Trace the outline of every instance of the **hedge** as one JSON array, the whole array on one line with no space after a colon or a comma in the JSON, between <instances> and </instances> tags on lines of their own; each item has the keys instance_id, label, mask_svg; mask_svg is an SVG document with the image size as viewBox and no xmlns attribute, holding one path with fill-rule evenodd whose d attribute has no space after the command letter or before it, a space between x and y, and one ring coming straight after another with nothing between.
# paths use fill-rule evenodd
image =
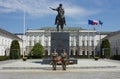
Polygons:
<instances>
[{"instance_id":1,"label":"hedge","mask_svg":"<svg viewBox=\"0 0 120 79\"><path fill-rule=\"evenodd\" d=\"M11 44L10 51L10 59L19 59L20 57L20 46L18 40L13 40Z\"/></svg>"},{"instance_id":2,"label":"hedge","mask_svg":"<svg viewBox=\"0 0 120 79\"><path fill-rule=\"evenodd\" d=\"M0 61L7 60L9 59L9 56L0 56Z\"/></svg>"},{"instance_id":3,"label":"hedge","mask_svg":"<svg viewBox=\"0 0 120 79\"><path fill-rule=\"evenodd\" d=\"M115 55L111 57L111 59L120 60L120 55Z\"/></svg>"}]
</instances>

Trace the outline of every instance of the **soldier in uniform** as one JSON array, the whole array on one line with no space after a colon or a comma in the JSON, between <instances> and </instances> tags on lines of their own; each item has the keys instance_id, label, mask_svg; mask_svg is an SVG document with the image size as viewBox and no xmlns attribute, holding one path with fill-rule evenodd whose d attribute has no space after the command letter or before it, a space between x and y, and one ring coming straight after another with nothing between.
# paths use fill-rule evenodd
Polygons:
<instances>
[{"instance_id":1,"label":"soldier in uniform","mask_svg":"<svg viewBox=\"0 0 120 79\"><path fill-rule=\"evenodd\" d=\"M67 57L67 53L65 51L61 54L62 62L62 66L63 70L67 70L66 69Z\"/></svg>"},{"instance_id":2,"label":"soldier in uniform","mask_svg":"<svg viewBox=\"0 0 120 79\"><path fill-rule=\"evenodd\" d=\"M53 70L57 70L56 69L57 62L58 54L55 49L54 52L52 54L52 64Z\"/></svg>"}]
</instances>

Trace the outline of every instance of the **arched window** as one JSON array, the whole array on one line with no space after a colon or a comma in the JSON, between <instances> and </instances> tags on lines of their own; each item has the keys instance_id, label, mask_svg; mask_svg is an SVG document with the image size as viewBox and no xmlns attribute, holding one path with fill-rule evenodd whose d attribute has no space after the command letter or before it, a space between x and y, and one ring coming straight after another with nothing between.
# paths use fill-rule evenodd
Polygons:
<instances>
[{"instance_id":1,"label":"arched window","mask_svg":"<svg viewBox=\"0 0 120 79\"><path fill-rule=\"evenodd\" d=\"M46 48L45 52L45 56L48 56L48 50Z\"/></svg>"},{"instance_id":2,"label":"arched window","mask_svg":"<svg viewBox=\"0 0 120 79\"><path fill-rule=\"evenodd\" d=\"M72 53L74 53L72 48L71 51L71 56L75 55Z\"/></svg>"},{"instance_id":3,"label":"arched window","mask_svg":"<svg viewBox=\"0 0 120 79\"><path fill-rule=\"evenodd\" d=\"M82 55L85 55L85 51L82 51Z\"/></svg>"},{"instance_id":4,"label":"arched window","mask_svg":"<svg viewBox=\"0 0 120 79\"><path fill-rule=\"evenodd\" d=\"M76 56L80 55L78 54L78 50L76 50L75 53Z\"/></svg>"}]
</instances>

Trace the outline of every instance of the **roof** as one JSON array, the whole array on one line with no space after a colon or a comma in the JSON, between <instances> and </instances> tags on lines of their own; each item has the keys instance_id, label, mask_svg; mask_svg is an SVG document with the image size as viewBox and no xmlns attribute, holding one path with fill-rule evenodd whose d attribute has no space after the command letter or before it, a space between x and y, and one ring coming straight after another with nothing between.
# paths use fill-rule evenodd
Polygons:
<instances>
[{"instance_id":1,"label":"roof","mask_svg":"<svg viewBox=\"0 0 120 79\"><path fill-rule=\"evenodd\" d=\"M99 32L101 33L97 32L97 34L106 35L108 35L112 33L110 32Z\"/></svg>"},{"instance_id":2,"label":"roof","mask_svg":"<svg viewBox=\"0 0 120 79\"><path fill-rule=\"evenodd\" d=\"M84 30L83 28L79 27L66 27L62 30L67 31L73 31ZM54 27L42 27L44 28L40 28L40 30L51 31L55 31L57 29Z\"/></svg>"},{"instance_id":3,"label":"roof","mask_svg":"<svg viewBox=\"0 0 120 79\"><path fill-rule=\"evenodd\" d=\"M14 35L23 35L23 33L14 33Z\"/></svg>"},{"instance_id":4,"label":"roof","mask_svg":"<svg viewBox=\"0 0 120 79\"><path fill-rule=\"evenodd\" d=\"M15 35L5 30L0 28L0 33L4 35L5 36L11 36L11 38L14 38L22 41L22 39L21 39Z\"/></svg>"},{"instance_id":5,"label":"roof","mask_svg":"<svg viewBox=\"0 0 120 79\"><path fill-rule=\"evenodd\" d=\"M104 38L109 38L116 35L120 34L120 30L118 31L112 32L106 37Z\"/></svg>"},{"instance_id":6,"label":"roof","mask_svg":"<svg viewBox=\"0 0 120 79\"><path fill-rule=\"evenodd\" d=\"M76 31L88 31L86 30L91 31L97 31L95 30L91 29L93 30L89 29L84 29L80 27L66 27L62 30L67 31L72 31L70 32L74 31L78 32ZM52 31L56 31L56 28L54 27L41 27L43 28L35 29L26 29L29 30L39 30ZM101 35L108 35L112 32L100 32ZM99 32L95 32L98 34L99 34Z\"/></svg>"}]
</instances>

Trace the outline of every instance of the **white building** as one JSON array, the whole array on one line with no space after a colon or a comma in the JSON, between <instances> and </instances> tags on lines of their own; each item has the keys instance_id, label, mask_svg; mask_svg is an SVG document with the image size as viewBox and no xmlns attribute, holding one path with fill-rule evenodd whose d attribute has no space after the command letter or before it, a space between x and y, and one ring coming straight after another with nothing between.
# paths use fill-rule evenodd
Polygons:
<instances>
[{"instance_id":1,"label":"white building","mask_svg":"<svg viewBox=\"0 0 120 79\"><path fill-rule=\"evenodd\" d=\"M22 39L21 39L15 35L11 33L0 28L0 56L1 56L7 55L8 56L10 52L11 41L12 42L14 40L18 40L21 48L22 46Z\"/></svg>"},{"instance_id":2,"label":"white building","mask_svg":"<svg viewBox=\"0 0 120 79\"><path fill-rule=\"evenodd\" d=\"M111 46L111 55L120 55L120 31L117 31L112 33L106 37L109 41Z\"/></svg>"},{"instance_id":3,"label":"white building","mask_svg":"<svg viewBox=\"0 0 120 79\"><path fill-rule=\"evenodd\" d=\"M74 27L68 27L70 28L65 28L63 32L69 32L70 34L70 38L69 36L70 42L69 40L70 50L70 55L73 56L80 56L78 57L82 56L87 57L96 55L95 54L95 52L97 52L100 50L95 48L97 47L100 40L101 39L107 36L107 33L101 33L101 35L99 35L99 33L95 30L85 30L80 28ZM50 55L51 38L51 32L56 32L56 29L55 28L51 28L45 27L47 28L37 29L27 29L25 35L19 34L15 34L22 39L23 39L24 43L24 47L25 47L26 54L30 53L31 48L36 44L34 43L41 43L44 47L46 52L45 55Z\"/></svg>"},{"instance_id":4,"label":"white building","mask_svg":"<svg viewBox=\"0 0 120 79\"><path fill-rule=\"evenodd\" d=\"M73 27L69 27L71 28L66 28L65 27L64 32L69 32L70 34L70 38L69 36L70 41L69 42L70 48L70 52L69 52L71 56L77 56L82 57L80 56L87 57L92 56L96 55L94 54L99 52L99 47L100 39L105 38L109 39L109 40L111 47L111 54L114 55L120 55L120 31L115 32L111 33L107 33L107 32L105 33L101 32L100 34L95 30L87 30L79 28ZM26 32L24 36L22 32L20 35L20 33L15 35L9 32L2 29L0 29L0 56L9 55L11 42L14 40L18 40L20 45L21 50L21 54L25 53L26 54L30 53L30 51L35 44L36 43L41 43L44 47L46 52L45 55L50 55L51 38L51 32L56 32L56 30L55 28L51 28L45 27L47 28L35 29L30 29L26 30Z\"/></svg>"}]
</instances>

